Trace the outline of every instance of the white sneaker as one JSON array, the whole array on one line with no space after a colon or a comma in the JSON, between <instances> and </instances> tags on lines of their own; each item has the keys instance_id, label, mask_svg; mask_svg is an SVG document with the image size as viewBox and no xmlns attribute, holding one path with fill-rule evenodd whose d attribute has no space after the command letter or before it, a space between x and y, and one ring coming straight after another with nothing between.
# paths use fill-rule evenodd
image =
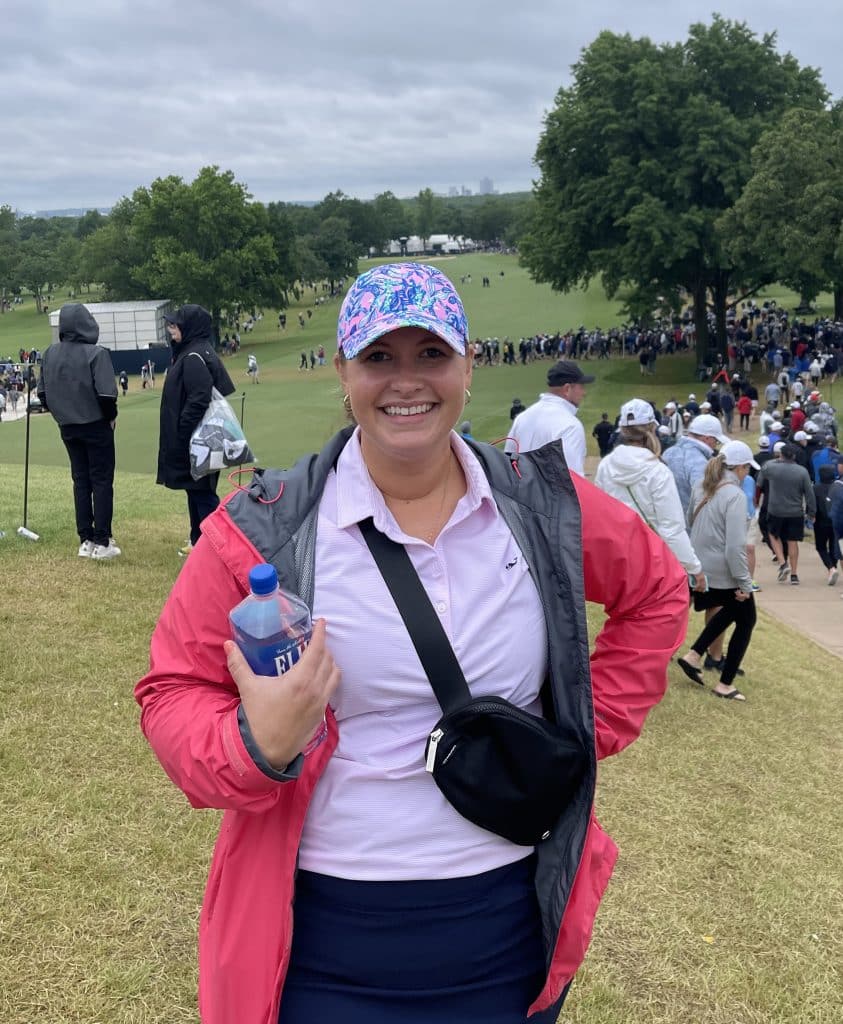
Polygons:
<instances>
[{"instance_id":1,"label":"white sneaker","mask_svg":"<svg viewBox=\"0 0 843 1024\"><path fill-rule=\"evenodd\" d=\"M839 578L839 574L838 569L835 567L829 571L828 578L828 586L834 586Z\"/></svg>"},{"instance_id":2,"label":"white sneaker","mask_svg":"<svg viewBox=\"0 0 843 1024\"><path fill-rule=\"evenodd\" d=\"M90 557L95 560L106 560L115 558L121 554L121 549L112 543L106 545L96 545Z\"/></svg>"},{"instance_id":3,"label":"white sneaker","mask_svg":"<svg viewBox=\"0 0 843 1024\"><path fill-rule=\"evenodd\" d=\"M116 554L122 554L122 551L117 544L113 536L109 537L109 547L116 549Z\"/></svg>"},{"instance_id":4,"label":"white sneaker","mask_svg":"<svg viewBox=\"0 0 843 1024\"><path fill-rule=\"evenodd\" d=\"M81 558L91 558L95 547L94 542L91 540L87 540L82 542L78 550L78 556Z\"/></svg>"},{"instance_id":5,"label":"white sneaker","mask_svg":"<svg viewBox=\"0 0 843 1024\"><path fill-rule=\"evenodd\" d=\"M185 545L178 549L178 555L182 558L186 558L190 553L193 547L192 543L188 540Z\"/></svg>"}]
</instances>

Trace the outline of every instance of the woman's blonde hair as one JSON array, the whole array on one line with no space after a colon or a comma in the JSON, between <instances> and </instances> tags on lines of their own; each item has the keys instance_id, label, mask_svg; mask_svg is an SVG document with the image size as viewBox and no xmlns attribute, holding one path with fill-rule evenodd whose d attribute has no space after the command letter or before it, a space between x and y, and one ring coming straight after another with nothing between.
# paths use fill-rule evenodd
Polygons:
<instances>
[{"instance_id":1,"label":"woman's blonde hair","mask_svg":"<svg viewBox=\"0 0 843 1024\"><path fill-rule=\"evenodd\" d=\"M622 443L640 445L650 450L657 459L661 457L661 447L655 432L655 422L644 425L619 426L619 435Z\"/></svg>"},{"instance_id":2,"label":"woman's blonde hair","mask_svg":"<svg viewBox=\"0 0 843 1024\"><path fill-rule=\"evenodd\" d=\"M706 501L711 499L723 479L724 473L728 470L733 471L739 466L731 466L726 464L725 457L721 454L715 454L707 462L702 481L702 487L704 498Z\"/></svg>"}]
</instances>

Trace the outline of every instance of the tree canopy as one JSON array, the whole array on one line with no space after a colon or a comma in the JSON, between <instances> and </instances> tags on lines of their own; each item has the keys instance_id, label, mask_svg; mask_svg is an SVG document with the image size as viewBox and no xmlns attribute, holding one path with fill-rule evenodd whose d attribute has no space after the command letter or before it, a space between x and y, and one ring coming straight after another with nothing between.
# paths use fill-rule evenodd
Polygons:
<instances>
[{"instance_id":1,"label":"tree canopy","mask_svg":"<svg viewBox=\"0 0 843 1024\"><path fill-rule=\"evenodd\" d=\"M655 44L650 39L604 32L586 49L573 69L573 85L558 92L553 109L548 113L535 156L541 175L534 189L535 213L520 246L523 261L534 278L564 292L600 274L610 296L623 285L630 290L630 313L653 309L659 295L677 303L681 291L691 295L696 319L698 352L704 359L708 347L707 307L710 300L717 316L721 344L725 344L725 306L732 285L752 280L756 265L737 263L737 251L727 253L719 219L739 198L751 172L748 150L764 129L790 108L821 109L827 95L815 69L801 68L792 56L777 53L775 33L757 37L746 25L714 16L711 25L694 24L684 44Z\"/></svg>"},{"instance_id":2,"label":"tree canopy","mask_svg":"<svg viewBox=\"0 0 843 1024\"><path fill-rule=\"evenodd\" d=\"M752 174L737 202L723 215L719 227L725 238L726 251L737 264L754 264L768 281L779 281L799 292L806 304L826 288L834 291L835 319L843 319L843 111L838 106L830 110L792 109L775 126L765 130L752 151Z\"/></svg>"}]
</instances>

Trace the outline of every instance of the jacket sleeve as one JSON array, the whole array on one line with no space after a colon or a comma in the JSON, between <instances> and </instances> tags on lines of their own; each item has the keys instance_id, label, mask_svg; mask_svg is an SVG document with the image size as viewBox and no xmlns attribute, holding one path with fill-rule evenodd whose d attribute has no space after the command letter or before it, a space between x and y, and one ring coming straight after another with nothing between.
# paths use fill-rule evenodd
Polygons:
<instances>
[{"instance_id":1,"label":"jacket sleeve","mask_svg":"<svg viewBox=\"0 0 843 1024\"><path fill-rule=\"evenodd\" d=\"M740 589L748 593L752 593L752 578L750 574L746 549L747 523L746 495L741 488L728 487L723 490L730 492L727 499L718 494L713 501L719 497L724 502L725 552L726 563L733 578Z\"/></svg>"},{"instance_id":2,"label":"jacket sleeve","mask_svg":"<svg viewBox=\"0 0 843 1024\"><path fill-rule=\"evenodd\" d=\"M803 491L805 499L806 513L810 518L816 516L816 500L811 481L811 476L805 469L803 481Z\"/></svg>"},{"instance_id":3,"label":"jacket sleeve","mask_svg":"<svg viewBox=\"0 0 843 1024\"><path fill-rule=\"evenodd\" d=\"M702 570L701 563L694 550L687 532L685 518L674 479L670 470L658 464L659 472L653 474L652 487L657 532L667 544L687 573L699 574Z\"/></svg>"},{"instance_id":4,"label":"jacket sleeve","mask_svg":"<svg viewBox=\"0 0 843 1024\"><path fill-rule=\"evenodd\" d=\"M632 511L610 498L585 479L572 475L582 511L582 533L585 598L602 605L608 617L597 637L591 662L597 756L602 758L619 752L639 735L648 712L665 694L669 659L684 638L687 626L689 599L687 576L664 542Z\"/></svg>"},{"instance_id":5,"label":"jacket sleeve","mask_svg":"<svg viewBox=\"0 0 843 1024\"><path fill-rule=\"evenodd\" d=\"M211 401L213 382L211 373L202 357L195 353L186 353L183 357L183 378L184 400L179 417L179 436L184 442L188 442L192 433L201 421Z\"/></svg>"},{"instance_id":6,"label":"jacket sleeve","mask_svg":"<svg viewBox=\"0 0 843 1024\"><path fill-rule=\"evenodd\" d=\"M246 588L220 558L208 537L203 535L185 563L163 609L152 638L149 671L136 686L135 697L141 707L141 728L168 776L182 790L194 807L232 808L260 812L276 802L285 782L272 780L258 768L248 750L238 722L239 694L226 666L223 644L230 636L227 612L243 598ZM260 560L255 552L252 562Z\"/></svg>"}]
</instances>

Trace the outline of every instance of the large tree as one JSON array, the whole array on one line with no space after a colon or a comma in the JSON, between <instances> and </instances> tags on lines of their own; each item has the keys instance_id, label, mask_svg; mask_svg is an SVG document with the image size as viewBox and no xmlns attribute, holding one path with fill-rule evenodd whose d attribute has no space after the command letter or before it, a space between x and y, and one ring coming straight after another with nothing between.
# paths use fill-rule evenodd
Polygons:
<instances>
[{"instance_id":1,"label":"large tree","mask_svg":"<svg viewBox=\"0 0 843 1024\"><path fill-rule=\"evenodd\" d=\"M5 312L5 301L18 282L18 248L19 242L14 211L7 205L1 205L0 210L0 301L0 316Z\"/></svg>"},{"instance_id":2,"label":"large tree","mask_svg":"<svg viewBox=\"0 0 843 1024\"><path fill-rule=\"evenodd\" d=\"M137 188L132 197L131 233L138 252L144 254L140 265L133 269L134 276L146 286L150 294L170 298L176 303L195 302L209 309L218 327L223 309L231 309L241 304L248 308L265 304L282 307L286 300L287 273L280 263L265 206L253 202L245 185L235 181L232 171L220 172L217 167L205 167L191 184L175 176L155 180L149 188Z\"/></svg>"},{"instance_id":3,"label":"large tree","mask_svg":"<svg viewBox=\"0 0 843 1024\"><path fill-rule=\"evenodd\" d=\"M573 85L560 90L545 122L535 158L541 173L535 188L535 217L521 243L522 258L534 278L564 292L601 274L607 293L613 296L622 285L628 288L633 306L639 309L661 297L689 293L694 304L699 361L708 358L707 303L716 311L719 345L725 345L725 309L732 285L752 281L754 266L737 266L725 251L717 219L737 201L751 172L747 149L762 131L793 106L819 110L827 95L815 70L800 68L794 57L777 53L775 33L758 38L746 25L714 16L711 25L693 24L685 44L659 44L605 31L586 49L573 69Z\"/></svg>"},{"instance_id":4,"label":"large tree","mask_svg":"<svg viewBox=\"0 0 843 1024\"><path fill-rule=\"evenodd\" d=\"M726 239L726 249L740 264L752 261L765 268L768 279L781 282L799 292L804 302L810 302L823 290L829 288L834 292L835 319L843 319L843 144L843 111L839 107L829 110L791 109L776 126L763 133L752 151L752 175L735 205L721 218L720 227Z\"/></svg>"}]
</instances>

